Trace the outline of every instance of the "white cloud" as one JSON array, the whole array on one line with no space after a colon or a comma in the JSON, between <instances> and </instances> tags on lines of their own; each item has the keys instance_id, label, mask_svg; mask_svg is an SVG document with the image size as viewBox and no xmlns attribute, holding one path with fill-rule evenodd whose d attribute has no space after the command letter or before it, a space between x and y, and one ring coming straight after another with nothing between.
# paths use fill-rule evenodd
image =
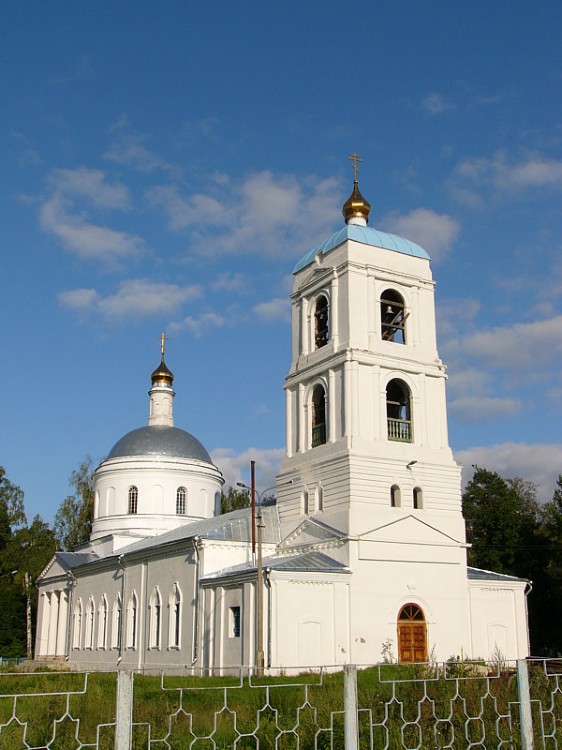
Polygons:
<instances>
[{"instance_id":1,"label":"white cloud","mask_svg":"<svg viewBox=\"0 0 562 750\"><path fill-rule=\"evenodd\" d=\"M447 111L452 109L452 105L447 103L442 95L437 93L429 93L422 101L422 106L429 114L434 115L442 114Z\"/></svg>"},{"instance_id":2,"label":"white cloud","mask_svg":"<svg viewBox=\"0 0 562 750\"><path fill-rule=\"evenodd\" d=\"M224 317L220 314L215 312L210 311L203 313L198 317L192 316L188 316L179 321L175 321L170 324L169 329L170 333L179 333L183 331L188 331L197 337L201 337L212 328L220 327L224 325L226 321Z\"/></svg>"},{"instance_id":3,"label":"white cloud","mask_svg":"<svg viewBox=\"0 0 562 750\"><path fill-rule=\"evenodd\" d=\"M484 396L489 394L490 385L492 381L492 377L489 372L478 370L472 367L464 367L461 369L451 368L447 385L447 392L449 397L453 400L464 397L469 393L473 395Z\"/></svg>"},{"instance_id":4,"label":"white cloud","mask_svg":"<svg viewBox=\"0 0 562 750\"><path fill-rule=\"evenodd\" d=\"M187 197L181 196L178 189L175 185L165 185L163 186L156 186L147 192L147 197L151 205L163 209L167 215L169 227L174 230L179 230L195 224L207 223L215 225L223 225L228 223L227 211L217 199L206 195L194 194Z\"/></svg>"},{"instance_id":5,"label":"white cloud","mask_svg":"<svg viewBox=\"0 0 562 750\"><path fill-rule=\"evenodd\" d=\"M104 158L119 164L130 166L140 171L149 173L159 169L174 173L178 172L178 168L164 160L145 146L146 136L134 131L128 118L123 115L110 129L115 139L104 154Z\"/></svg>"},{"instance_id":6,"label":"white cloud","mask_svg":"<svg viewBox=\"0 0 562 750\"><path fill-rule=\"evenodd\" d=\"M286 298L275 298L265 302L256 304L253 309L257 316L268 321L289 321L291 317L291 310L290 301Z\"/></svg>"},{"instance_id":7,"label":"white cloud","mask_svg":"<svg viewBox=\"0 0 562 750\"><path fill-rule=\"evenodd\" d=\"M481 301L474 298L466 297L467 298L447 299L438 302L436 306L437 326L440 340L446 340L452 337L458 338L458 330L461 325L464 327L473 325L482 306Z\"/></svg>"},{"instance_id":8,"label":"white cloud","mask_svg":"<svg viewBox=\"0 0 562 750\"><path fill-rule=\"evenodd\" d=\"M287 257L295 257L311 247L326 233L337 218L337 208L341 201L341 195L334 179L320 180L314 177L298 178L291 175L274 175L268 170L247 175L242 181L213 180L212 194L181 195L175 185L157 186L146 194L152 205L163 210L167 215L170 229L191 229L194 247L202 254L232 253L259 254L272 257L282 253Z\"/></svg>"},{"instance_id":9,"label":"white cloud","mask_svg":"<svg viewBox=\"0 0 562 750\"><path fill-rule=\"evenodd\" d=\"M88 313L95 309L98 303L98 295L95 289L78 289L65 291L58 293L58 301L63 306L76 311Z\"/></svg>"},{"instance_id":10,"label":"white cloud","mask_svg":"<svg viewBox=\"0 0 562 750\"><path fill-rule=\"evenodd\" d=\"M78 204L89 209L110 209L125 210L130 208L130 196L127 187L119 183L109 184L102 170L80 168L75 170L65 169L54 169L47 177L50 195L42 204L40 210L40 224L42 228L58 237L66 248L82 258L101 260L107 263L114 263L128 256L136 254L143 245L140 237L96 223L90 219L86 213L77 209Z\"/></svg>"},{"instance_id":11,"label":"white cloud","mask_svg":"<svg viewBox=\"0 0 562 750\"><path fill-rule=\"evenodd\" d=\"M119 259L136 254L142 245L142 241L140 237L89 222L81 215L73 215L67 212L64 201L60 196L56 196L43 203L40 212L40 224L43 229L56 235L62 242L65 247L84 259L95 259L107 262L114 262Z\"/></svg>"},{"instance_id":12,"label":"white cloud","mask_svg":"<svg viewBox=\"0 0 562 750\"><path fill-rule=\"evenodd\" d=\"M447 214L439 214L429 209L423 208L418 208L403 216L394 214L384 218L380 225L387 230L408 238L424 247L434 260L439 260L444 257L457 237L460 231L460 224Z\"/></svg>"},{"instance_id":13,"label":"white cloud","mask_svg":"<svg viewBox=\"0 0 562 750\"><path fill-rule=\"evenodd\" d=\"M141 318L156 314L171 314L177 311L185 303L200 297L202 293L200 287L194 286L183 286L172 284L154 282L146 279L138 279L124 281L115 294L103 297L92 289L81 289L62 292L58 295L59 302L66 307L82 313L94 313L112 321L128 318Z\"/></svg>"},{"instance_id":14,"label":"white cloud","mask_svg":"<svg viewBox=\"0 0 562 750\"><path fill-rule=\"evenodd\" d=\"M64 169L55 169L48 175L48 182L54 194L75 198L85 198L95 205L106 208L121 209L126 209L130 207L130 198L128 188L122 184L107 184L104 172L94 169L79 168L74 170Z\"/></svg>"},{"instance_id":15,"label":"white cloud","mask_svg":"<svg viewBox=\"0 0 562 750\"><path fill-rule=\"evenodd\" d=\"M538 154L531 155L527 159L516 162L509 162L504 152L498 152L491 158L479 157L463 161L456 167L456 177L474 182L491 184L502 192L515 192L533 188L550 187L557 189L562 189L562 160L549 159Z\"/></svg>"},{"instance_id":16,"label":"white cloud","mask_svg":"<svg viewBox=\"0 0 562 750\"><path fill-rule=\"evenodd\" d=\"M250 448L238 454L233 450L228 448L218 448L211 452L212 460L222 472L225 478L225 491L230 486L235 487L238 481L242 481L246 484L250 485L250 461L254 460L256 464L256 475L257 489L260 493L275 484L275 478L285 454L284 448L266 449Z\"/></svg>"},{"instance_id":17,"label":"white cloud","mask_svg":"<svg viewBox=\"0 0 562 750\"><path fill-rule=\"evenodd\" d=\"M238 273L222 272L211 284L211 288L215 291L222 291L239 294L248 294L248 282L243 273Z\"/></svg>"},{"instance_id":18,"label":"white cloud","mask_svg":"<svg viewBox=\"0 0 562 750\"><path fill-rule=\"evenodd\" d=\"M466 422L487 422L495 420L499 417L505 417L514 415L521 410L522 406L520 399L504 397L497 397L476 395L474 396L464 396L454 399L449 402L449 412L454 416Z\"/></svg>"},{"instance_id":19,"label":"white cloud","mask_svg":"<svg viewBox=\"0 0 562 750\"><path fill-rule=\"evenodd\" d=\"M562 355L562 314L549 319L528 323L516 323L511 326L498 327L473 333L456 342L456 348L462 352L464 356L474 356L479 358L490 366L527 369L534 369L551 364Z\"/></svg>"},{"instance_id":20,"label":"white cloud","mask_svg":"<svg viewBox=\"0 0 562 750\"><path fill-rule=\"evenodd\" d=\"M455 458L463 467L463 480L465 484L472 476L472 465L492 470L497 472L506 478L521 477L527 480L535 482L538 486L538 497L541 502L546 502L551 499L558 476L562 471L562 444L528 444L507 442L499 444L472 447L455 453Z\"/></svg>"}]
</instances>

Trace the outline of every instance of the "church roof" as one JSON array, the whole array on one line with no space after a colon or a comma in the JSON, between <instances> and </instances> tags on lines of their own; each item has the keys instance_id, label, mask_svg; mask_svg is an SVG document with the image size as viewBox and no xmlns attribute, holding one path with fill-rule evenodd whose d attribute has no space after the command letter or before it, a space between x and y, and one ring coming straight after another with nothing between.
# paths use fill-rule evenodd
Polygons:
<instances>
[{"instance_id":1,"label":"church roof","mask_svg":"<svg viewBox=\"0 0 562 750\"><path fill-rule=\"evenodd\" d=\"M270 556L263 559L262 564L263 568L279 571L308 572L345 572L351 572L347 566L323 553L318 551L312 551L300 554ZM221 570L206 576L207 580L255 570L256 566L245 562Z\"/></svg>"},{"instance_id":2,"label":"church roof","mask_svg":"<svg viewBox=\"0 0 562 750\"><path fill-rule=\"evenodd\" d=\"M520 578L518 577L477 568L467 567L467 576L469 580L474 580L517 581L525 582L528 579Z\"/></svg>"},{"instance_id":3,"label":"church roof","mask_svg":"<svg viewBox=\"0 0 562 750\"><path fill-rule=\"evenodd\" d=\"M184 525L170 531L140 540L119 550L119 554L126 554L145 550L187 539L197 537L226 541L241 542L250 542L252 537L251 508L244 508L232 512ZM280 530L276 504L272 503L268 505L262 504L262 513L264 525L263 534L263 544L277 544L280 540Z\"/></svg>"},{"instance_id":4,"label":"church roof","mask_svg":"<svg viewBox=\"0 0 562 750\"><path fill-rule=\"evenodd\" d=\"M165 456L196 459L207 463L212 463L211 457L200 441L188 432L175 427L156 425L150 425L132 430L115 443L106 460L115 458L146 455Z\"/></svg>"},{"instance_id":5,"label":"church roof","mask_svg":"<svg viewBox=\"0 0 562 750\"><path fill-rule=\"evenodd\" d=\"M372 227L350 224L346 225L320 244L315 247L304 255L294 268L293 273L296 273L310 264L318 253L326 254L331 250L349 240L374 247L378 247L404 254L429 260L430 256L422 247L407 239L394 234L383 232Z\"/></svg>"}]
</instances>

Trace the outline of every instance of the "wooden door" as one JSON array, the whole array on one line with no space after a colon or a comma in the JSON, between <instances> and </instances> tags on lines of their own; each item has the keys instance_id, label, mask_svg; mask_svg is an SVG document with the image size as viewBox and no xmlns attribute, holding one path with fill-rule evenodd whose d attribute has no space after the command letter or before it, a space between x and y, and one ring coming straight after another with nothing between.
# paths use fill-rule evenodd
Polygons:
<instances>
[{"instance_id":1,"label":"wooden door","mask_svg":"<svg viewBox=\"0 0 562 750\"><path fill-rule=\"evenodd\" d=\"M414 604L407 604L400 611L398 618L398 649L400 662L423 662L427 661L427 635L426 624L423 610Z\"/></svg>"}]
</instances>

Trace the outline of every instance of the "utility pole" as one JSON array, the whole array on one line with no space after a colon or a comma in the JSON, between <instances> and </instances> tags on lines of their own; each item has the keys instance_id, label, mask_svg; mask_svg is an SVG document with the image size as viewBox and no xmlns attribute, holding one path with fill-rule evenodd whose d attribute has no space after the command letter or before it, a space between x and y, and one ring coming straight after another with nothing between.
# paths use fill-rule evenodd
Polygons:
<instances>
[{"instance_id":1,"label":"utility pole","mask_svg":"<svg viewBox=\"0 0 562 750\"><path fill-rule=\"evenodd\" d=\"M24 585L26 600L26 651L27 659L30 660L33 658L32 649L32 630L31 607L30 584L30 576L27 570L24 574Z\"/></svg>"},{"instance_id":2,"label":"utility pole","mask_svg":"<svg viewBox=\"0 0 562 750\"><path fill-rule=\"evenodd\" d=\"M257 569L256 592L257 626L256 653L256 671L258 676L263 676L264 672L263 622L263 582L262 559L262 534L264 526L262 516L261 497L259 497L257 521ZM252 507L255 508L255 462L251 460L251 479Z\"/></svg>"}]
</instances>

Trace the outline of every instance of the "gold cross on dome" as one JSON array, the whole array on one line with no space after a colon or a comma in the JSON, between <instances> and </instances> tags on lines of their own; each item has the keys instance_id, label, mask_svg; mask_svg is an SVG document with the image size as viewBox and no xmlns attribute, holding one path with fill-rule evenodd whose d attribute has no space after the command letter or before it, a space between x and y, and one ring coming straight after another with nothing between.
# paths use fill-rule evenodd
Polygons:
<instances>
[{"instance_id":1,"label":"gold cross on dome","mask_svg":"<svg viewBox=\"0 0 562 750\"><path fill-rule=\"evenodd\" d=\"M169 339L165 334L165 332L162 332L160 337L161 341L161 351L162 357L164 357L165 349L165 342L170 340Z\"/></svg>"},{"instance_id":2,"label":"gold cross on dome","mask_svg":"<svg viewBox=\"0 0 562 750\"><path fill-rule=\"evenodd\" d=\"M357 163L363 161L358 155L355 151L352 155L347 157L347 158L353 162L354 176L354 181L357 182L358 170Z\"/></svg>"}]
</instances>

